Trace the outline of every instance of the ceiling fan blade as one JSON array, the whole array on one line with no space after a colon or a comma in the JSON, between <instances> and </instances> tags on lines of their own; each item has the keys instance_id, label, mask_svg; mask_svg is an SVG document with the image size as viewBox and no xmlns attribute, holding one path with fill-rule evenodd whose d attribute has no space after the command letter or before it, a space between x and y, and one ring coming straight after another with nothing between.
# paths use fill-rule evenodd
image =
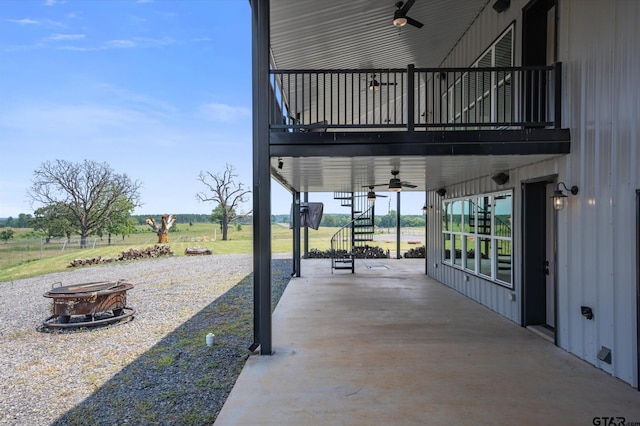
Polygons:
<instances>
[{"instance_id":1,"label":"ceiling fan blade","mask_svg":"<svg viewBox=\"0 0 640 426\"><path fill-rule=\"evenodd\" d=\"M417 28L422 28L423 26L424 25L420 22L409 17L406 17L407 21L407 23Z\"/></svg>"},{"instance_id":2,"label":"ceiling fan blade","mask_svg":"<svg viewBox=\"0 0 640 426\"><path fill-rule=\"evenodd\" d=\"M415 2L415 0L407 0L401 8L399 9L402 14L405 15L413 5Z\"/></svg>"},{"instance_id":3,"label":"ceiling fan blade","mask_svg":"<svg viewBox=\"0 0 640 426\"><path fill-rule=\"evenodd\" d=\"M369 187L384 186L388 186L388 183L383 183L381 184L368 185L365 187Z\"/></svg>"},{"instance_id":4,"label":"ceiling fan blade","mask_svg":"<svg viewBox=\"0 0 640 426\"><path fill-rule=\"evenodd\" d=\"M386 198L389 196L385 195L376 194L376 197L381 197Z\"/></svg>"},{"instance_id":5,"label":"ceiling fan blade","mask_svg":"<svg viewBox=\"0 0 640 426\"><path fill-rule=\"evenodd\" d=\"M417 185L414 185L407 182L403 182L401 183L402 187L413 188L417 188Z\"/></svg>"},{"instance_id":6,"label":"ceiling fan blade","mask_svg":"<svg viewBox=\"0 0 640 426\"><path fill-rule=\"evenodd\" d=\"M396 83L382 82L378 84L383 85L389 86L394 85L394 86L398 84Z\"/></svg>"}]
</instances>

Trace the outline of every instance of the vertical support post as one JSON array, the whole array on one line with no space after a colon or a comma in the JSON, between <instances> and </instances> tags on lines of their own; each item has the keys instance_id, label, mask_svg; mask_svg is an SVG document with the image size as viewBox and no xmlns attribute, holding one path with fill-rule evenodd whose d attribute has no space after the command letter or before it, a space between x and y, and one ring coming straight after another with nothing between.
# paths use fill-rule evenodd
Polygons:
<instances>
[{"instance_id":1,"label":"vertical support post","mask_svg":"<svg viewBox=\"0 0 640 426\"><path fill-rule=\"evenodd\" d=\"M309 249L309 233L308 222L305 223L304 232L304 252L303 257L304 259L308 259ZM304 195L303 201L306 206L310 205L309 204L308 192L305 192Z\"/></svg>"},{"instance_id":2,"label":"vertical support post","mask_svg":"<svg viewBox=\"0 0 640 426\"><path fill-rule=\"evenodd\" d=\"M253 238L254 288L254 343L250 346L255 349L259 344L261 355L272 355L271 290L271 210L270 206L271 188L269 142L269 59L270 31L270 0L253 0L251 4L252 10L252 82L253 100L252 104L253 114L253 209L254 215Z\"/></svg>"},{"instance_id":3,"label":"vertical support post","mask_svg":"<svg viewBox=\"0 0 640 426\"><path fill-rule=\"evenodd\" d=\"M350 198L351 212L351 222L350 229L351 227L350 236L350 254L352 262L351 263L351 274L355 273L355 257L356 259L355 252L356 248L355 233L355 224L354 219L356 215L355 210L356 212L356 208L355 204L356 200L352 191L350 194L351 200Z\"/></svg>"},{"instance_id":4,"label":"vertical support post","mask_svg":"<svg viewBox=\"0 0 640 426\"><path fill-rule=\"evenodd\" d=\"M415 121L415 93L414 64L409 64L407 67L407 129L410 133L414 131Z\"/></svg>"},{"instance_id":5,"label":"vertical support post","mask_svg":"<svg viewBox=\"0 0 640 426\"><path fill-rule=\"evenodd\" d=\"M292 210L293 216L293 233L292 231L293 239L293 275L297 277L301 276L300 270L301 262L301 247L300 242L301 230L300 232L301 216L300 192L293 192L293 206Z\"/></svg>"},{"instance_id":6,"label":"vertical support post","mask_svg":"<svg viewBox=\"0 0 640 426\"><path fill-rule=\"evenodd\" d=\"M562 63L557 61L554 65L554 126L556 129L560 129L562 124Z\"/></svg>"},{"instance_id":7,"label":"vertical support post","mask_svg":"<svg viewBox=\"0 0 640 426\"><path fill-rule=\"evenodd\" d=\"M429 202L429 193L425 191L425 207L427 207L426 211L424 212L425 220L425 274L428 275L428 246L429 240L428 238L429 234L428 230L429 222L429 214L431 210Z\"/></svg>"},{"instance_id":8,"label":"vertical support post","mask_svg":"<svg viewBox=\"0 0 640 426\"><path fill-rule=\"evenodd\" d=\"M401 259L400 250L400 242L401 238L400 231L401 233L400 225L401 221L400 220L401 196L401 192L397 192L397 205L396 226L396 237L397 255L396 259Z\"/></svg>"}]
</instances>

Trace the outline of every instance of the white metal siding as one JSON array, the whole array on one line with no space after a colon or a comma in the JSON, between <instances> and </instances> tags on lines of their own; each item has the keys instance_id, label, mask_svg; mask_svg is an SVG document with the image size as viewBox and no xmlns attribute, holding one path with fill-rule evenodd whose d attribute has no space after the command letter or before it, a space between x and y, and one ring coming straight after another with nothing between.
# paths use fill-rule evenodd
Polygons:
<instances>
[{"instance_id":1,"label":"white metal siding","mask_svg":"<svg viewBox=\"0 0 640 426\"><path fill-rule=\"evenodd\" d=\"M561 308L569 327L561 340L561 346L637 387L636 342L636 311L635 190L640 187L638 140L640 85L640 48L638 44L640 37L640 2L622 0L610 1L588 0L562 0L559 4L559 55L565 66L565 125L572 129L572 154L567 157L565 178L581 187L577 202L565 214L565 222L559 225L559 239L567 241L567 251L558 251L566 260L566 275L559 278L569 290ZM602 345L611 348L613 358L611 366L599 361L596 356ZM579 316L580 304L594 307L594 321L586 321Z\"/></svg>"},{"instance_id":2,"label":"white metal siding","mask_svg":"<svg viewBox=\"0 0 640 426\"><path fill-rule=\"evenodd\" d=\"M514 187L513 210L514 293L518 294L515 301L508 300L511 290L472 276L465 282L465 272L440 264L442 250L440 197L432 193L428 195L433 208L429 213L430 230L427 266L428 274L516 322L520 322L521 272L521 181L558 174L558 180L580 188L579 195L569 198L568 206L557 214L557 330L559 346L637 387L636 299L635 191L640 188L640 151L638 146L640 112L640 2L623 0L558 0L559 61L563 62L563 127L571 128L572 154L510 171L510 180L506 187ZM487 7L442 65L465 66L470 64L512 20L516 20L516 63L520 63L521 25L522 8L527 1L512 1L510 9L500 15ZM487 178L447 188L446 198L494 191L500 188ZM596 358L602 345L612 350L612 365L604 363ZM581 305L593 307L594 319L590 321L581 316Z\"/></svg>"}]
</instances>

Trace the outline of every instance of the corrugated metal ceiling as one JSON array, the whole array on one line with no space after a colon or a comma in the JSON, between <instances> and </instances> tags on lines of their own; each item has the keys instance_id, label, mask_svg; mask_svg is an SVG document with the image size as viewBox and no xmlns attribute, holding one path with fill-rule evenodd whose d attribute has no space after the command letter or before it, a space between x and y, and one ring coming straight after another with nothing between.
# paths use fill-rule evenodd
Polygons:
<instances>
[{"instance_id":1,"label":"corrugated metal ceiling","mask_svg":"<svg viewBox=\"0 0 640 426\"><path fill-rule=\"evenodd\" d=\"M409 63L421 67L437 67L482 10L489 5L489 0L417 0L407 15L423 23L424 27L419 29L409 25L399 28L391 25L396 8L394 0L271 0L271 38L272 54L275 68L283 69L352 68L405 68Z\"/></svg>"}]
</instances>

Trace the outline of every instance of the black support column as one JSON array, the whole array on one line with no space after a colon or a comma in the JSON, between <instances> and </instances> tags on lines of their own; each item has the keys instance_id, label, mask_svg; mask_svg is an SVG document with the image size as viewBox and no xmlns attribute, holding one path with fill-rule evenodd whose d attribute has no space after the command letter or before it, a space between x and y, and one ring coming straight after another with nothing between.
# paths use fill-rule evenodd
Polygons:
<instances>
[{"instance_id":1,"label":"black support column","mask_svg":"<svg viewBox=\"0 0 640 426\"><path fill-rule=\"evenodd\" d=\"M292 210L293 218L293 265L294 270L292 275L299 277L301 276L300 268L301 264L301 249L300 240L301 232L300 228L301 220L300 192L293 192L293 206Z\"/></svg>"},{"instance_id":2,"label":"black support column","mask_svg":"<svg viewBox=\"0 0 640 426\"><path fill-rule=\"evenodd\" d=\"M308 259L309 247L309 235L308 220L305 224L304 231L304 253L303 257L304 259ZM307 206L308 208L309 203L308 192L305 192L303 201L306 207Z\"/></svg>"},{"instance_id":3,"label":"black support column","mask_svg":"<svg viewBox=\"0 0 640 426\"><path fill-rule=\"evenodd\" d=\"M401 259L400 251L401 237L400 233L401 231L400 227L401 225L400 213L401 207L401 192L397 192L397 204L396 227L396 239L397 259Z\"/></svg>"},{"instance_id":4,"label":"black support column","mask_svg":"<svg viewBox=\"0 0 640 426\"><path fill-rule=\"evenodd\" d=\"M269 148L269 84L270 4L269 0L252 0L252 84L253 98L252 103L253 117L253 235L254 291L254 342L252 347L260 346L260 355L272 355L271 287L271 211L270 207L271 187Z\"/></svg>"}]
</instances>

